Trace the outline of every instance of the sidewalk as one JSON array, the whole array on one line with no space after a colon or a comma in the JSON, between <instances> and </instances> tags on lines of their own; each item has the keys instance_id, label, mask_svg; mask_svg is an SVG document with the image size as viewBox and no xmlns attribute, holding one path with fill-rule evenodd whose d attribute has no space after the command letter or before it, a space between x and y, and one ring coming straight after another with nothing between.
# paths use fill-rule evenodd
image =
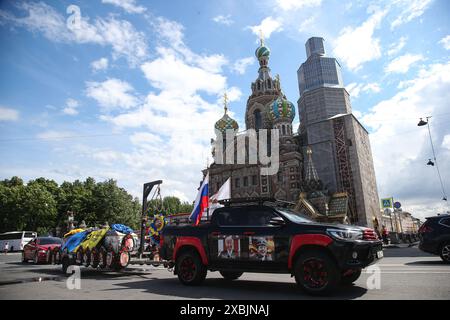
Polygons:
<instances>
[{"instance_id":1,"label":"sidewalk","mask_svg":"<svg viewBox=\"0 0 450 320\"><path fill-rule=\"evenodd\" d=\"M391 244L387 245L383 244L383 249L396 248L407 248L411 247L416 246L419 244L419 241L411 243L405 243Z\"/></svg>"}]
</instances>

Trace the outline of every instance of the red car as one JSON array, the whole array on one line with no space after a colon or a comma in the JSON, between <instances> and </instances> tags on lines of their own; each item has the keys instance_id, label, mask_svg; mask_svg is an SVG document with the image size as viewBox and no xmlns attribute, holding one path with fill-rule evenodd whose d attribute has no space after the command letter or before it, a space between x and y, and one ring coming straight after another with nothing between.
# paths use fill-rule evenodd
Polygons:
<instances>
[{"instance_id":1,"label":"red car","mask_svg":"<svg viewBox=\"0 0 450 320\"><path fill-rule=\"evenodd\" d=\"M22 262L27 262L32 259L35 264L44 263L51 263L52 256L52 252L57 248L61 247L62 243L63 243L62 239L55 237L37 237L24 246L22 254Z\"/></svg>"}]
</instances>

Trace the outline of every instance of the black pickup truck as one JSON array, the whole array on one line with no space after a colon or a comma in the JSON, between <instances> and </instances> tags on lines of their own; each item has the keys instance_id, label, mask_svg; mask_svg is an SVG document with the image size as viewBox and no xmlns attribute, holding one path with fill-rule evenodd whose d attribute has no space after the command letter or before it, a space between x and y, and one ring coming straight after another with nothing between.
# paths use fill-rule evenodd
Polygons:
<instances>
[{"instance_id":1,"label":"black pickup truck","mask_svg":"<svg viewBox=\"0 0 450 320\"><path fill-rule=\"evenodd\" d=\"M358 279L362 269L383 257L382 243L372 229L348 225L328 224L313 222L305 215L284 207L265 203L230 205L214 210L210 220L197 226L168 226L163 230L161 240L161 255L163 259L170 261L180 281L186 285L199 285L205 278L208 271L218 271L227 280L237 279L245 272L278 273L287 273L293 276L300 287L310 294L328 294L341 284L350 284Z\"/></svg>"}]
</instances>

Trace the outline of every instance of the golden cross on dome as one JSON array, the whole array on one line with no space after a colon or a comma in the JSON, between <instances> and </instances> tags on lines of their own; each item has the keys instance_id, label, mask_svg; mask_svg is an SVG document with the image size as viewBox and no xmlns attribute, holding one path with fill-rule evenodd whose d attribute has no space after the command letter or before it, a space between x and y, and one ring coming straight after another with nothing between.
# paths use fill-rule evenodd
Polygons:
<instances>
[{"instance_id":1,"label":"golden cross on dome","mask_svg":"<svg viewBox=\"0 0 450 320\"><path fill-rule=\"evenodd\" d=\"M224 106L225 114L227 114L228 106L227 107L228 97L226 91L223 96L224 102Z\"/></svg>"},{"instance_id":2,"label":"golden cross on dome","mask_svg":"<svg viewBox=\"0 0 450 320\"><path fill-rule=\"evenodd\" d=\"M260 45L263 46L264 44L264 37L262 31L262 29L259 30L260 41Z\"/></svg>"}]
</instances>

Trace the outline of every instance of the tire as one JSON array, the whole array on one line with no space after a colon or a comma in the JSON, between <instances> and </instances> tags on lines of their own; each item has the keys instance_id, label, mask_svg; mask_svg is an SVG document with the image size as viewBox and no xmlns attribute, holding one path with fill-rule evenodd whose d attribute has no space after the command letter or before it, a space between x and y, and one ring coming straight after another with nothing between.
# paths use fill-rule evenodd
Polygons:
<instances>
[{"instance_id":1,"label":"tire","mask_svg":"<svg viewBox=\"0 0 450 320\"><path fill-rule=\"evenodd\" d=\"M91 265L93 268L97 268L99 264L99 256L96 249L95 248L91 251L90 256Z\"/></svg>"},{"instance_id":2,"label":"tire","mask_svg":"<svg viewBox=\"0 0 450 320\"><path fill-rule=\"evenodd\" d=\"M83 263L83 249L80 247L79 247L76 253L76 262L79 266L80 265Z\"/></svg>"},{"instance_id":3,"label":"tire","mask_svg":"<svg viewBox=\"0 0 450 320\"><path fill-rule=\"evenodd\" d=\"M119 269L124 269L128 266L131 259L131 256L129 252L128 251L124 251L120 253L119 254L117 260L117 265L121 268Z\"/></svg>"},{"instance_id":4,"label":"tire","mask_svg":"<svg viewBox=\"0 0 450 320\"><path fill-rule=\"evenodd\" d=\"M207 270L206 266L204 266L199 256L196 252L192 251L187 252L183 253L176 259L176 267L178 278L181 283L185 285L191 286L200 285L204 280L206 278Z\"/></svg>"},{"instance_id":5,"label":"tire","mask_svg":"<svg viewBox=\"0 0 450 320\"><path fill-rule=\"evenodd\" d=\"M102 269L106 268L106 249L105 251L102 247L99 251L98 255L99 259L99 267Z\"/></svg>"},{"instance_id":6,"label":"tire","mask_svg":"<svg viewBox=\"0 0 450 320\"><path fill-rule=\"evenodd\" d=\"M443 261L448 264L449 262L450 264L450 242L447 242L442 245L439 251L440 256Z\"/></svg>"},{"instance_id":7,"label":"tire","mask_svg":"<svg viewBox=\"0 0 450 320\"><path fill-rule=\"evenodd\" d=\"M85 267L89 267L91 263L91 257L90 250L88 249L86 249L83 254L83 264Z\"/></svg>"},{"instance_id":8,"label":"tire","mask_svg":"<svg viewBox=\"0 0 450 320\"><path fill-rule=\"evenodd\" d=\"M348 270L341 275L341 284L344 285L349 285L355 282L361 275L361 269L357 269L355 270Z\"/></svg>"},{"instance_id":9,"label":"tire","mask_svg":"<svg viewBox=\"0 0 450 320\"><path fill-rule=\"evenodd\" d=\"M230 281L238 279L241 275L242 277L243 272L224 271L219 271L219 272L225 280L229 280Z\"/></svg>"},{"instance_id":10,"label":"tire","mask_svg":"<svg viewBox=\"0 0 450 320\"><path fill-rule=\"evenodd\" d=\"M340 282L340 272L335 262L326 252L315 250L310 250L300 255L297 259L294 266L294 274L297 284L307 293L313 295L329 295L335 290Z\"/></svg>"},{"instance_id":11,"label":"tire","mask_svg":"<svg viewBox=\"0 0 450 320\"><path fill-rule=\"evenodd\" d=\"M108 268L112 268L114 265L114 253L111 251L110 251L106 253L106 267Z\"/></svg>"}]
</instances>

